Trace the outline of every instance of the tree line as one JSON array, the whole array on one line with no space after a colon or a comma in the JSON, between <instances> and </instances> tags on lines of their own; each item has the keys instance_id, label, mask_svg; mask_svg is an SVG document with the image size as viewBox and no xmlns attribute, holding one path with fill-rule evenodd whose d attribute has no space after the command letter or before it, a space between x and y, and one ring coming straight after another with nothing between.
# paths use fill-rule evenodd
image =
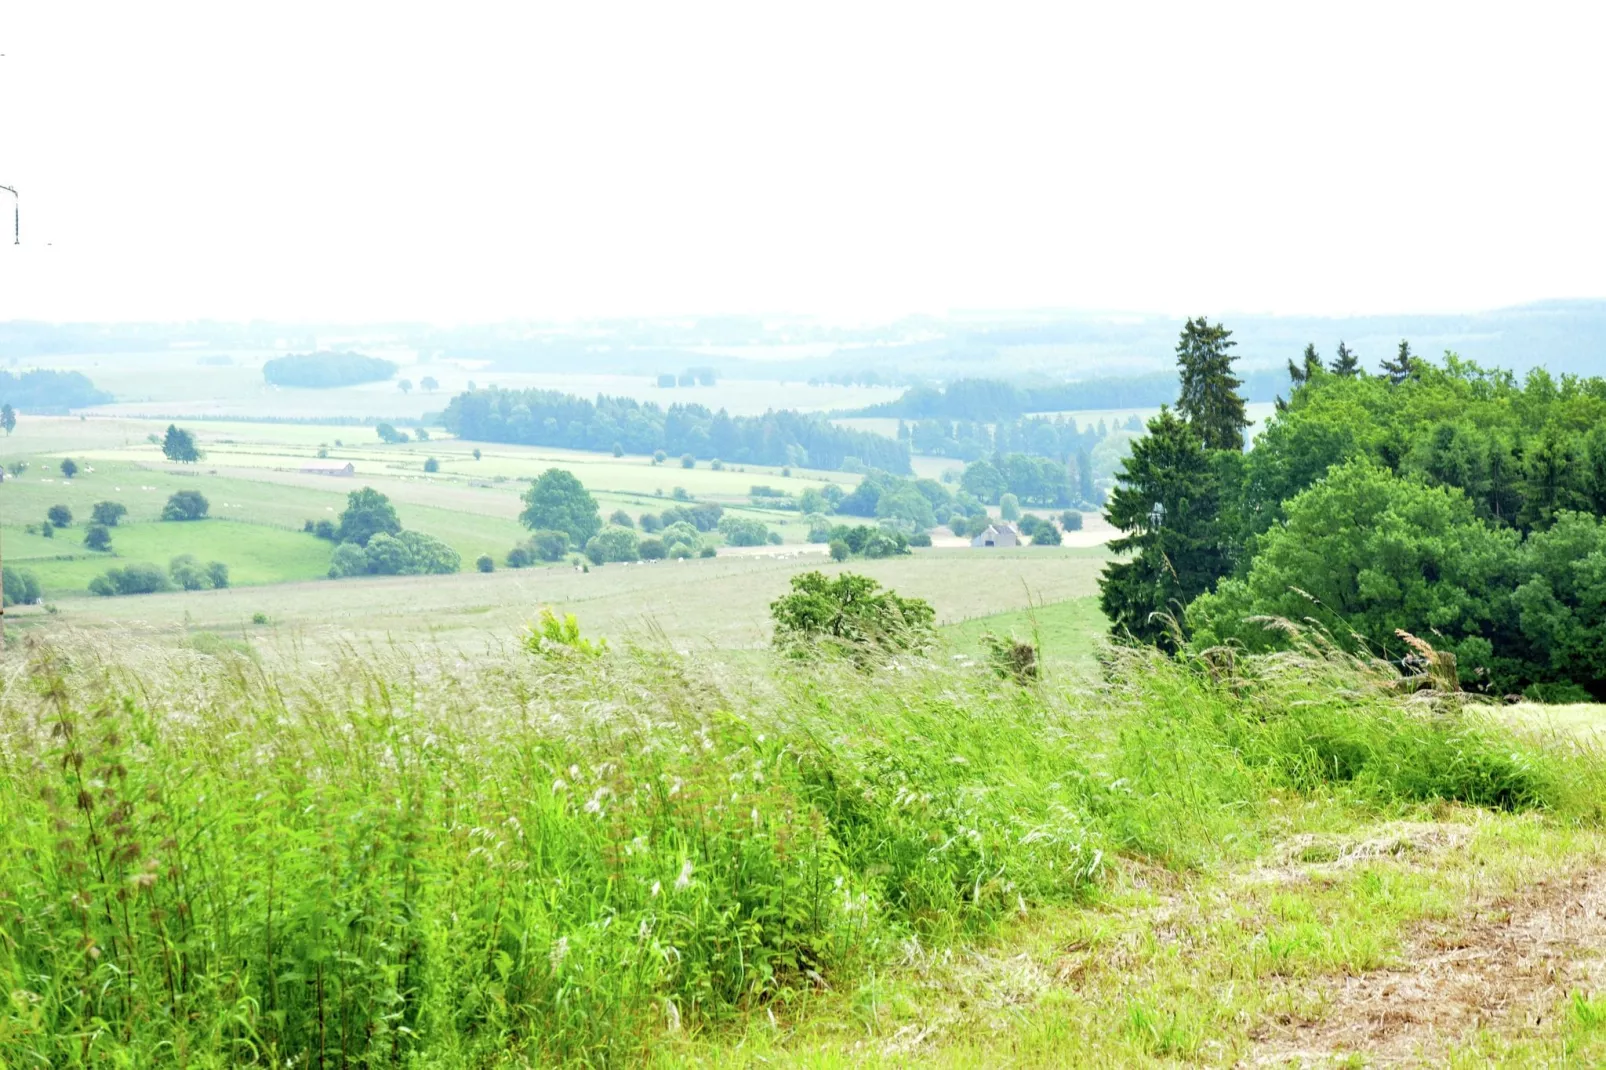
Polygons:
<instances>
[{"instance_id":1,"label":"tree line","mask_svg":"<svg viewBox=\"0 0 1606 1070\"><path fill-rule=\"evenodd\" d=\"M995 423L1033 413L1132 408L1151 408L1174 401L1178 383L1174 373L1156 373L1148 375L1044 384L1018 384L1005 380L982 378L958 379L944 386L920 386L909 389L896 400L866 407L850 415L912 419L938 418ZM1249 398L1270 400L1283 381L1280 370L1263 369L1246 373L1243 382Z\"/></svg>"},{"instance_id":2,"label":"tree line","mask_svg":"<svg viewBox=\"0 0 1606 1070\"><path fill-rule=\"evenodd\" d=\"M1299 628L1318 627L1340 645L1404 660L1412 656L1410 633L1453 655L1462 684L1500 693L1606 698L1606 525L1606 379L1530 371L1523 379L1448 354L1438 363L1422 359L1404 341L1371 373L1343 342L1329 359L1311 346L1289 366L1290 394L1247 453L1243 450L1243 400L1233 368L1231 331L1200 319L1188 322L1178 346L1182 396L1152 420L1123 466L1106 515L1126 534L1111 545L1122 558L1105 568L1100 598L1117 634L1198 653L1225 643L1256 650L1285 645ZM1266 617L1293 622L1268 630Z\"/></svg>"},{"instance_id":3,"label":"tree line","mask_svg":"<svg viewBox=\"0 0 1606 1070\"><path fill-rule=\"evenodd\" d=\"M461 393L452 399L442 416L442 424L456 436L467 439L601 451L677 455L732 462L835 469L860 465L901 474L910 472L909 445L879 435L839 427L821 415L779 409L756 417L734 416L696 404L677 404L664 408L654 403L599 395L594 401L554 391L493 388Z\"/></svg>"},{"instance_id":4,"label":"tree line","mask_svg":"<svg viewBox=\"0 0 1606 1070\"><path fill-rule=\"evenodd\" d=\"M113 400L112 395L95 387L90 379L79 371L35 370L23 372L20 376L0 369L0 403L10 409L38 413L62 413L69 409L107 403Z\"/></svg>"},{"instance_id":5,"label":"tree line","mask_svg":"<svg viewBox=\"0 0 1606 1070\"><path fill-rule=\"evenodd\" d=\"M272 359L264 363L262 370L265 381L278 386L328 388L387 380L396 374L399 365L391 361L352 352L320 351L306 354L295 354Z\"/></svg>"}]
</instances>

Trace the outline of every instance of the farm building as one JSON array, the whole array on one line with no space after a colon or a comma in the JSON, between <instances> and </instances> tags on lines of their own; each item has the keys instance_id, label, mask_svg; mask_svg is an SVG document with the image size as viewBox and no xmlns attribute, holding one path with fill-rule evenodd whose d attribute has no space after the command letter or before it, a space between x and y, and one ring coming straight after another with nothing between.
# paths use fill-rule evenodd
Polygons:
<instances>
[{"instance_id":1,"label":"farm building","mask_svg":"<svg viewBox=\"0 0 1606 1070\"><path fill-rule=\"evenodd\" d=\"M1021 543L1020 535L1012 524L1005 522L1000 522L988 526L984 531L972 538L971 545L976 548L989 547L1018 547Z\"/></svg>"},{"instance_id":2,"label":"farm building","mask_svg":"<svg viewBox=\"0 0 1606 1070\"><path fill-rule=\"evenodd\" d=\"M301 473L351 477L355 474L355 468L353 463L348 461L344 462L331 460L314 460L306 463L300 468Z\"/></svg>"}]
</instances>

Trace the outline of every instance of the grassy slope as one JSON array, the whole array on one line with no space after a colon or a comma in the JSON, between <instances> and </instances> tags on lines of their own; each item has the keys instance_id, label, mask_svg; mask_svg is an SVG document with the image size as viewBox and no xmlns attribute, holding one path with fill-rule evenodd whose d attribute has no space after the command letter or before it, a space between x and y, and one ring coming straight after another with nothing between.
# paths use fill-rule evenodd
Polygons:
<instances>
[{"instance_id":1,"label":"grassy slope","mask_svg":"<svg viewBox=\"0 0 1606 1070\"><path fill-rule=\"evenodd\" d=\"M1595 872L1603 861L1600 760L1520 741L1470 716L1421 717L1399 709L1381 678L1341 664L1246 663L1236 693L1142 658L1123 665L1114 689L1019 691L982 671L928 664L875 674L703 665L659 654L579 662L513 653L479 665L404 647L324 669L297 664L262 677L227 656L161 653L130 644L27 665L41 686L0 692L0 803L9 818L0 835L0 983L17 997L0 1008L0 1061L44 1064L88 1052L91 1062L149 1065L177 1045L195 1065L226 1065L252 1049L274 1064L414 1053L427 1065L472 1067L564 1061L760 1067L1226 1064L1346 1050L1346 992L1448 947L1474 970L1486 941L1514 931L1474 917L1552 911L1566 896L1523 899L1540 879ZM1485 1016L1440 1017L1453 1028L1362 1037L1429 1062L1599 1058L1606 1033L1579 957L1606 929L1578 919L1546 965L1502 982L1523 998ZM134 910L78 913L73 903L114 903L130 888ZM1401 982L1393 1008L1436 974Z\"/></svg>"}]
</instances>

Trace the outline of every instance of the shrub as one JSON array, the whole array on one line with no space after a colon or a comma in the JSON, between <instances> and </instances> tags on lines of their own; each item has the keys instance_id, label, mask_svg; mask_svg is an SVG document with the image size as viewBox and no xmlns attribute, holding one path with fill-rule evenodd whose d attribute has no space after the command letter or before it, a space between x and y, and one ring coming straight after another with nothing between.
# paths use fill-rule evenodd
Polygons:
<instances>
[{"instance_id":1,"label":"shrub","mask_svg":"<svg viewBox=\"0 0 1606 1070\"><path fill-rule=\"evenodd\" d=\"M47 511L47 520L52 527L59 528L65 528L71 525L73 521L71 510L65 505L58 504L49 507Z\"/></svg>"},{"instance_id":2,"label":"shrub","mask_svg":"<svg viewBox=\"0 0 1606 1070\"><path fill-rule=\"evenodd\" d=\"M668 459L664 450L655 450L652 456L652 461L653 465L658 465L663 463Z\"/></svg>"},{"instance_id":3,"label":"shrub","mask_svg":"<svg viewBox=\"0 0 1606 1070\"><path fill-rule=\"evenodd\" d=\"M717 557L717 550L714 546L708 545L702 545L697 553L698 558L707 559Z\"/></svg>"},{"instance_id":4,"label":"shrub","mask_svg":"<svg viewBox=\"0 0 1606 1070\"><path fill-rule=\"evenodd\" d=\"M110 532L106 525L98 523L92 523L85 531L84 546L91 551L104 552L110 552L112 548Z\"/></svg>"},{"instance_id":5,"label":"shrub","mask_svg":"<svg viewBox=\"0 0 1606 1070\"><path fill-rule=\"evenodd\" d=\"M531 535L526 544L534 557L544 562L554 562L562 560L569 548L569 536L566 532L551 530L535 530Z\"/></svg>"},{"instance_id":6,"label":"shrub","mask_svg":"<svg viewBox=\"0 0 1606 1070\"><path fill-rule=\"evenodd\" d=\"M683 469L691 469L695 467L696 461L694 456L690 453L686 453L681 456L680 460L680 464Z\"/></svg>"},{"instance_id":7,"label":"shrub","mask_svg":"<svg viewBox=\"0 0 1606 1070\"><path fill-rule=\"evenodd\" d=\"M691 495L682 487L677 486L672 489L671 496L675 501L692 501Z\"/></svg>"},{"instance_id":8,"label":"shrub","mask_svg":"<svg viewBox=\"0 0 1606 1070\"><path fill-rule=\"evenodd\" d=\"M623 509L617 509L608 517L608 523L625 528L635 528L635 522L627 512Z\"/></svg>"},{"instance_id":9,"label":"shrub","mask_svg":"<svg viewBox=\"0 0 1606 1070\"><path fill-rule=\"evenodd\" d=\"M332 542L339 541L339 536L337 528L334 522L325 518L317 521L312 530L316 537Z\"/></svg>"},{"instance_id":10,"label":"shrub","mask_svg":"<svg viewBox=\"0 0 1606 1070\"><path fill-rule=\"evenodd\" d=\"M612 448L612 453L615 458L619 458L623 457L625 452L621 443L615 442Z\"/></svg>"},{"instance_id":11,"label":"shrub","mask_svg":"<svg viewBox=\"0 0 1606 1070\"><path fill-rule=\"evenodd\" d=\"M41 537L48 538L54 538L55 525L48 520L41 525L38 532Z\"/></svg>"},{"instance_id":12,"label":"shrub","mask_svg":"<svg viewBox=\"0 0 1606 1070\"><path fill-rule=\"evenodd\" d=\"M1032 546L1058 546L1062 544L1062 535L1059 529L1050 521L1043 521L1037 528L1032 537Z\"/></svg>"},{"instance_id":13,"label":"shrub","mask_svg":"<svg viewBox=\"0 0 1606 1070\"><path fill-rule=\"evenodd\" d=\"M844 571L832 579L815 570L791 577L791 593L771 603L775 645L795 658L823 649L864 660L873 656L922 650L934 642L934 609L922 599L901 597L869 578Z\"/></svg>"},{"instance_id":14,"label":"shrub","mask_svg":"<svg viewBox=\"0 0 1606 1070\"><path fill-rule=\"evenodd\" d=\"M1063 531L1068 532L1081 531L1083 527L1084 518L1081 512L1073 510L1066 510L1060 514L1060 521Z\"/></svg>"},{"instance_id":15,"label":"shrub","mask_svg":"<svg viewBox=\"0 0 1606 1070\"><path fill-rule=\"evenodd\" d=\"M168 571L174 583L183 589L189 591L210 589L212 585L210 576L206 567L200 564L193 555L185 554L173 558L170 562Z\"/></svg>"},{"instance_id":16,"label":"shrub","mask_svg":"<svg viewBox=\"0 0 1606 1070\"><path fill-rule=\"evenodd\" d=\"M161 516L162 521L195 521L207 517L209 509L209 502L199 491L186 490L177 492L170 496L164 506Z\"/></svg>"},{"instance_id":17,"label":"shrub","mask_svg":"<svg viewBox=\"0 0 1606 1070\"><path fill-rule=\"evenodd\" d=\"M135 563L124 567L111 569L91 582L89 590L93 593L104 596L118 595L122 596L163 592L173 589L166 573L157 566L147 563Z\"/></svg>"},{"instance_id":18,"label":"shrub","mask_svg":"<svg viewBox=\"0 0 1606 1070\"><path fill-rule=\"evenodd\" d=\"M641 560L660 560L666 557L667 551L665 544L658 538L646 538L639 541L638 550Z\"/></svg>"},{"instance_id":19,"label":"shrub","mask_svg":"<svg viewBox=\"0 0 1606 1070\"><path fill-rule=\"evenodd\" d=\"M269 617L265 612L257 611L252 614L251 620L254 625L267 625L270 621Z\"/></svg>"},{"instance_id":20,"label":"shrub","mask_svg":"<svg viewBox=\"0 0 1606 1070\"><path fill-rule=\"evenodd\" d=\"M230 578L227 565L223 562L213 561L206 566L206 573L213 589L227 589L230 585Z\"/></svg>"},{"instance_id":21,"label":"shrub","mask_svg":"<svg viewBox=\"0 0 1606 1070\"><path fill-rule=\"evenodd\" d=\"M428 457L424 463L423 467L423 471L427 473L437 473L440 467L438 459L434 457Z\"/></svg>"},{"instance_id":22,"label":"shrub","mask_svg":"<svg viewBox=\"0 0 1606 1070\"><path fill-rule=\"evenodd\" d=\"M565 470L550 468L531 484L523 496L525 508L518 519L531 530L564 532L573 546L582 546L600 531L603 525L596 501L573 474Z\"/></svg>"},{"instance_id":23,"label":"shrub","mask_svg":"<svg viewBox=\"0 0 1606 1070\"><path fill-rule=\"evenodd\" d=\"M328 576L335 579L366 574L368 569L368 561L364 548L354 543L340 543L333 551Z\"/></svg>"},{"instance_id":24,"label":"shrub","mask_svg":"<svg viewBox=\"0 0 1606 1070\"><path fill-rule=\"evenodd\" d=\"M382 533L394 536L403 530L394 508L386 495L369 487L348 493L346 508L340 514L335 536L340 542L352 542L365 547L375 535Z\"/></svg>"},{"instance_id":25,"label":"shrub","mask_svg":"<svg viewBox=\"0 0 1606 1070\"><path fill-rule=\"evenodd\" d=\"M28 570L11 567L0 572L0 604L7 606L17 604L31 604L41 599L41 588L36 575Z\"/></svg>"},{"instance_id":26,"label":"shrub","mask_svg":"<svg viewBox=\"0 0 1606 1070\"><path fill-rule=\"evenodd\" d=\"M762 521L734 516L725 516L719 521L718 529L728 545L741 547L765 545L768 535L768 529Z\"/></svg>"},{"instance_id":27,"label":"shrub","mask_svg":"<svg viewBox=\"0 0 1606 1070\"><path fill-rule=\"evenodd\" d=\"M94 523L108 527L115 527L127 513L127 509L122 503L110 501L102 501L95 504L92 508L92 519Z\"/></svg>"},{"instance_id":28,"label":"shrub","mask_svg":"<svg viewBox=\"0 0 1606 1070\"><path fill-rule=\"evenodd\" d=\"M582 636L576 617L572 614L566 614L560 621L550 608L543 607L538 622L529 627L525 640L526 649L533 653L546 656L576 654L588 657L599 657L607 651L606 639L588 640Z\"/></svg>"},{"instance_id":29,"label":"shrub","mask_svg":"<svg viewBox=\"0 0 1606 1070\"><path fill-rule=\"evenodd\" d=\"M610 526L589 540L585 548L586 555L593 564L602 564L610 562L633 562L640 558L638 537L633 529L614 526Z\"/></svg>"},{"instance_id":30,"label":"shrub","mask_svg":"<svg viewBox=\"0 0 1606 1070\"><path fill-rule=\"evenodd\" d=\"M506 563L509 568L520 569L530 566L533 562L534 558L531 552L524 546L514 546L506 556Z\"/></svg>"},{"instance_id":31,"label":"shrub","mask_svg":"<svg viewBox=\"0 0 1606 1070\"><path fill-rule=\"evenodd\" d=\"M846 542L840 539L834 539L829 542L829 554L832 561L841 562L847 560L851 552Z\"/></svg>"},{"instance_id":32,"label":"shrub","mask_svg":"<svg viewBox=\"0 0 1606 1070\"><path fill-rule=\"evenodd\" d=\"M665 525L659 516L651 513L643 513L638 517L639 527L642 532L650 534L660 532Z\"/></svg>"},{"instance_id":33,"label":"shrub","mask_svg":"<svg viewBox=\"0 0 1606 1070\"><path fill-rule=\"evenodd\" d=\"M913 547L928 548L932 546L932 539L929 532L917 532L908 536L908 546Z\"/></svg>"},{"instance_id":34,"label":"shrub","mask_svg":"<svg viewBox=\"0 0 1606 1070\"><path fill-rule=\"evenodd\" d=\"M496 567L493 559L490 555L482 554L476 560L476 567L479 572L484 573L492 573Z\"/></svg>"},{"instance_id":35,"label":"shrub","mask_svg":"<svg viewBox=\"0 0 1606 1070\"><path fill-rule=\"evenodd\" d=\"M63 459L60 463L60 471L65 479L70 480L74 478L78 471L78 465L72 459Z\"/></svg>"}]
</instances>

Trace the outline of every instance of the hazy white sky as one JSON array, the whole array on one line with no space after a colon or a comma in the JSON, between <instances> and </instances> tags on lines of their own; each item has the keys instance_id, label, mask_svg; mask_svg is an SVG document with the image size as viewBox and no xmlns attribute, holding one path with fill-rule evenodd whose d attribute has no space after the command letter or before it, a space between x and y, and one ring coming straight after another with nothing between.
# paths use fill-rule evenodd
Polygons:
<instances>
[{"instance_id":1,"label":"hazy white sky","mask_svg":"<svg viewBox=\"0 0 1606 1070\"><path fill-rule=\"evenodd\" d=\"M1347 312L1481 308L1546 297L1606 296L1606 4L1264 4L607 3L99 2L11 0L0 12L0 181L22 191L24 246L0 245L0 318L407 318L446 321L628 313L801 311L848 315L1043 305L1170 312Z\"/></svg>"}]
</instances>

